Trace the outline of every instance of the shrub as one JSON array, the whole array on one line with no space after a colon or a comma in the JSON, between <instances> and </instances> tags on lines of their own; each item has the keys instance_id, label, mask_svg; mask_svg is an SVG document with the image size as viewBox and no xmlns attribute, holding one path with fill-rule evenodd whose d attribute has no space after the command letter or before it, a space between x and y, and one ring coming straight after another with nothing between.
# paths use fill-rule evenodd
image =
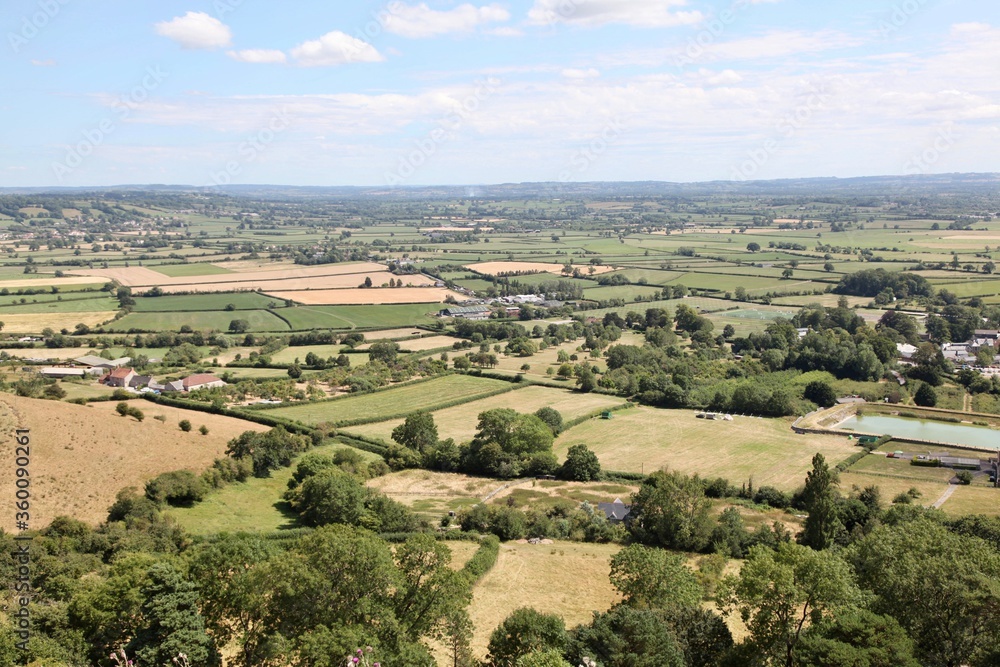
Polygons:
<instances>
[{"instance_id":1,"label":"shrub","mask_svg":"<svg viewBox=\"0 0 1000 667\"><path fill-rule=\"evenodd\" d=\"M973 474L969 471L964 470L957 472L956 476L960 483L964 485L970 485L973 480Z\"/></svg>"},{"instance_id":2,"label":"shrub","mask_svg":"<svg viewBox=\"0 0 1000 667\"><path fill-rule=\"evenodd\" d=\"M199 426L199 431L202 436L206 435L209 433L209 429L204 425Z\"/></svg>"},{"instance_id":3,"label":"shrub","mask_svg":"<svg viewBox=\"0 0 1000 667\"><path fill-rule=\"evenodd\" d=\"M206 490L206 483L189 470L181 470L162 474L147 482L145 489L146 498L160 505L165 503L175 506L189 506L201 501L204 497Z\"/></svg>"},{"instance_id":4,"label":"shrub","mask_svg":"<svg viewBox=\"0 0 1000 667\"><path fill-rule=\"evenodd\" d=\"M192 425L190 421L185 419L180 421L178 425L181 430L185 432L190 432L192 429Z\"/></svg>"}]
</instances>

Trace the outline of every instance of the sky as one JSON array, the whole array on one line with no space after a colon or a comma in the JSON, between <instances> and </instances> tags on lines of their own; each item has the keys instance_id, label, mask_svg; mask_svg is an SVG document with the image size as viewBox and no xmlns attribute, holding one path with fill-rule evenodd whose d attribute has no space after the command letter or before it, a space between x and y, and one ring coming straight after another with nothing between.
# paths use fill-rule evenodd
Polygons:
<instances>
[{"instance_id":1,"label":"sky","mask_svg":"<svg viewBox=\"0 0 1000 667\"><path fill-rule=\"evenodd\" d=\"M217 185L240 184L405 186L553 181L696 181L1000 171L1000 4L990 0L728 0L512 0L508 2L271 0L6 0L0 23L0 187L153 184Z\"/></svg>"}]
</instances>

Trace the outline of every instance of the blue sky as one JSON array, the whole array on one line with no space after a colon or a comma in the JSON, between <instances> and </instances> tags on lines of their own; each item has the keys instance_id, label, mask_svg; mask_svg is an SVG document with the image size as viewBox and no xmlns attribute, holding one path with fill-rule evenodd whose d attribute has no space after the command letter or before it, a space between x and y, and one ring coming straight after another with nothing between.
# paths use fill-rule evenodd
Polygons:
<instances>
[{"instance_id":1,"label":"blue sky","mask_svg":"<svg viewBox=\"0 0 1000 667\"><path fill-rule=\"evenodd\" d=\"M377 185L466 184L535 181L652 180L686 181L985 171L1000 171L1000 5L982 0L842 0L834 4L803 0L522 0L496 3L404 0L368 1L164 0L7 0L1 20L0 186L265 183L303 185Z\"/></svg>"}]
</instances>

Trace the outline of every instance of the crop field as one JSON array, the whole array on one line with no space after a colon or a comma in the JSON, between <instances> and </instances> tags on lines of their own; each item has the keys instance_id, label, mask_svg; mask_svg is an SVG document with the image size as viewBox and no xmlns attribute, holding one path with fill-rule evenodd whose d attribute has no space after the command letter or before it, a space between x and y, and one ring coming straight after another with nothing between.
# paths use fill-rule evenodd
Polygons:
<instances>
[{"instance_id":1,"label":"crop field","mask_svg":"<svg viewBox=\"0 0 1000 667\"><path fill-rule=\"evenodd\" d=\"M272 363L279 364L288 364L293 363L297 358L302 364L308 354L313 353L324 359L338 356L345 347L338 344L332 345L320 345L287 347L272 354L271 357ZM243 352L243 356L247 357L247 352ZM249 351L256 348L248 348Z\"/></svg>"},{"instance_id":2,"label":"crop field","mask_svg":"<svg viewBox=\"0 0 1000 667\"><path fill-rule=\"evenodd\" d=\"M60 299L29 297L12 298L10 303L3 303L4 297L0 297L0 317L6 317L13 314L66 314L80 312L112 312L117 310L119 306L117 300L109 297L104 293L86 296L68 295ZM20 303L21 298L25 299L27 303Z\"/></svg>"},{"instance_id":3,"label":"crop field","mask_svg":"<svg viewBox=\"0 0 1000 667\"><path fill-rule=\"evenodd\" d=\"M161 265L156 265L155 271L169 277L188 277L195 276L216 275L232 273L229 269L213 264L205 262L194 263Z\"/></svg>"},{"instance_id":4,"label":"crop field","mask_svg":"<svg viewBox=\"0 0 1000 667\"><path fill-rule=\"evenodd\" d=\"M457 443L470 441L477 431L478 415L484 411L496 408L511 408L523 413L532 413L543 407L551 407L559 411L565 421L623 404L625 399L597 394L582 394L573 391L540 386L529 386L524 388L433 412L440 438L454 438ZM390 443L392 430L404 420L398 420L345 428L345 433L355 433L369 437L376 437Z\"/></svg>"},{"instance_id":5,"label":"crop field","mask_svg":"<svg viewBox=\"0 0 1000 667\"><path fill-rule=\"evenodd\" d=\"M568 627L591 621L593 611L605 611L621 599L609 582L610 560L620 549L619 545L563 542L536 545L512 542L502 544L496 566L475 586L469 611L474 627L472 649L477 658L485 657L489 636L493 629L518 607L529 606L540 612L556 614L563 618Z\"/></svg>"},{"instance_id":6,"label":"crop field","mask_svg":"<svg viewBox=\"0 0 1000 667\"><path fill-rule=\"evenodd\" d=\"M455 297L459 295L447 289L430 286L419 287L346 289L325 289L329 284L318 284L309 290L277 291L268 290L268 294L280 299L288 299L304 305L371 305L422 303L442 303L450 296ZM352 284L352 288L358 287Z\"/></svg>"},{"instance_id":7,"label":"crop field","mask_svg":"<svg viewBox=\"0 0 1000 667\"><path fill-rule=\"evenodd\" d=\"M421 304L403 305L359 306L302 306L282 310L281 315L289 324L292 330L329 329L384 329L426 324L433 321L433 315L441 308L437 305Z\"/></svg>"},{"instance_id":8,"label":"crop field","mask_svg":"<svg viewBox=\"0 0 1000 667\"><path fill-rule=\"evenodd\" d=\"M4 424L0 437L4 442L0 455L0 490L13 498L13 428L20 426L30 426L32 442L32 518L40 527L63 513L95 525L103 521L119 490L128 486L142 487L147 480L160 473L185 468L200 472L223 454L229 440L247 430L262 431L267 427L232 418L159 406L142 399L129 402L145 412L144 422L116 415L114 401L83 406L61 402L23 398L5 394L0 397L0 419ZM191 433L182 432L177 425L181 419L189 419L196 428ZM12 531L13 513L0 519L0 528ZM196 429L203 424L210 430L204 437ZM166 418L163 423L153 418L158 414Z\"/></svg>"},{"instance_id":9,"label":"crop field","mask_svg":"<svg viewBox=\"0 0 1000 667\"><path fill-rule=\"evenodd\" d=\"M564 458L569 446L584 443L597 454L603 467L610 470L649 473L664 467L690 474L697 473L704 477L722 476L737 484L752 478L756 486L770 485L785 490L793 490L802 484L814 453L823 453L832 466L858 451L844 437L821 435L797 435L790 430L791 420L736 417L731 421L697 419L693 411L641 407L614 414L611 420L593 419L560 434L554 448L559 458Z\"/></svg>"},{"instance_id":10,"label":"crop field","mask_svg":"<svg viewBox=\"0 0 1000 667\"><path fill-rule=\"evenodd\" d=\"M421 410L429 410L453 401L465 399L471 401L490 393L513 386L505 381L462 375L451 375L368 394L321 402L266 410L267 414L290 419L312 425L326 422L335 423L354 420L387 418Z\"/></svg>"},{"instance_id":11,"label":"crop field","mask_svg":"<svg viewBox=\"0 0 1000 667\"><path fill-rule=\"evenodd\" d=\"M279 307L284 305L278 299L254 292L239 292L238 293L204 294L151 297L139 297L135 298L136 303L133 309L136 312L172 311L176 312L195 311L222 311L231 305L237 310L250 310L265 309L272 304Z\"/></svg>"},{"instance_id":12,"label":"crop field","mask_svg":"<svg viewBox=\"0 0 1000 667\"><path fill-rule=\"evenodd\" d=\"M188 508L168 508L165 513L175 519L183 529L195 535L210 535L222 532L259 531L273 531L298 527L297 518L284 502L282 498L295 467L294 461L292 466L275 471L267 478L251 478L243 483L232 484L210 494L200 503ZM340 444L331 444L314 448L309 451L329 456L341 449L354 449ZM379 457L363 450L355 450L367 461Z\"/></svg>"},{"instance_id":13,"label":"crop field","mask_svg":"<svg viewBox=\"0 0 1000 667\"><path fill-rule=\"evenodd\" d=\"M146 312L132 313L106 327L109 331L128 331L133 329L141 331L179 331L181 327L187 325L193 329L227 331L232 320L246 320L249 325L249 331L289 331L289 324L269 310L247 310L236 312L201 311L183 312Z\"/></svg>"},{"instance_id":14,"label":"crop field","mask_svg":"<svg viewBox=\"0 0 1000 667\"><path fill-rule=\"evenodd\" d=\"M537 262L507 262L488 262L466 265L466 268L481 274L494 276L522 272L543 272L557 274L561 274L563 265ZM601 274L617 270L612 266L594 266L594 274ZM584 273L588 273L589 265L579 267Z\"/></svg>"},{"instance_id":15,"label":"crop field","mask_svg":"<svg viewBox=\"0 0 1000 667\"><path fill-rule=\"evenodd\" d=\"M56 331L66 328L72 329L76 324L81 323L93 328L111 320L115 317L118 311L87 311L85 312L64 312L8 314L0 312L0 317L4 323L3 330L8 333L38 333L48 328Z\"/></svg>"},{"instance_id":16,"label":"crop field","mask_svg":"<svg viewBox=\"0 0 1000 667\"><path fill-rule=\"evenodd\" d=\"M233 270L240 268L235 263L227 265L226 273L214 275L166 277L161 273L144 267L124 267L104 269L74 269L71 273L83 276L94 276L110 280L114 279L127 286L134 287L146 287L159 286L165 289L170 286L191 285L204 285L216 283L224 283L289 280L319 277L330 277L351 274L384 273L387 269L382 265L366 262L315 266L309 267L283 264L278 268L271 267L267 269L249 266L242 270Z\"/></svg>"}]
</instances>

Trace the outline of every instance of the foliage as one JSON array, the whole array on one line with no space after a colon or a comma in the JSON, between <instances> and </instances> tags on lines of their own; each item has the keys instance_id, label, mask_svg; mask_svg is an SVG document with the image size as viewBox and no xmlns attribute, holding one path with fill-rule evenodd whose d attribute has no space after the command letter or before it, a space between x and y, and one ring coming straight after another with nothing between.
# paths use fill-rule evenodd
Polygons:
<instances>
[{"instance_id":1,"label":"foliage","mask_svg":"<svg viewBox=\"0 0 1000 667\"><path fill-rule=\"evenodd\" d=\"M531 608L523 607L511 613L492 633L489 641L487 663L492 667L516 667L520 658L538 651L554 649L560 651L564 650L568 638L563 620L558 616L540 613Z\"/></svg>"}]
</instances>

